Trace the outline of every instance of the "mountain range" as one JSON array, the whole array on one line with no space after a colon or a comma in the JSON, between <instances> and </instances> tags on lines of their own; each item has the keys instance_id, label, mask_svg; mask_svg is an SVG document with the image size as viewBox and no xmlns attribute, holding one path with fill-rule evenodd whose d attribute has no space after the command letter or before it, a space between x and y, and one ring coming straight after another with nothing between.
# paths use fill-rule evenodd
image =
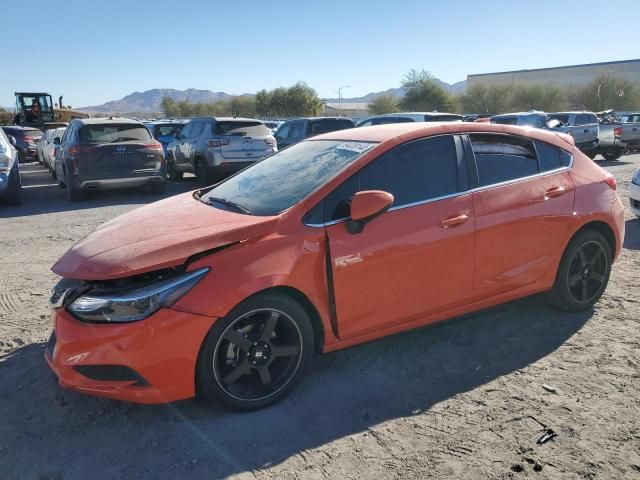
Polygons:
<instances>
[{"instance_id":1,"label":"mountain range","mask_svg":"<svg viewBox=\"0 0 640 480\"><path fill-rule=\"evenodd\" d=\"M209 90L189 89L184 90L168 89L153 89L142 92L134 92L119 100L110 101L101 105L84 107L77 110L95 113L161 112L160 104L164 97L169 97L176 101L183 101L212 103L216 101L230 98L234 95L223 92L214 92ZM392 88L379 92L373 92L360 97L342 98L342 103L368 103L383 94L393 94L400 97L404 96L403 87ZM464 92L466 85L466 81L457 82L452 85L435 79L445 89L455 94ZM338 102L338 98L327 98L326 102Z\"/></svg>"}]
</instances>

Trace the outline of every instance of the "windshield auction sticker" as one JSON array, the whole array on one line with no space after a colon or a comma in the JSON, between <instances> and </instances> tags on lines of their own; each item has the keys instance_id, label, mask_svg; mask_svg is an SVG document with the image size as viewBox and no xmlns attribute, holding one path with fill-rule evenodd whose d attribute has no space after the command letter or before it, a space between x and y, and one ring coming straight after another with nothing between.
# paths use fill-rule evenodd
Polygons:
<instances>
[{"instance_id":1,"label":"windshield auction sticker","mask_svg":"<svg viewBox=\"0 0 640 480\"><path fill-rule=\"evenodd\" d=\"M344 150L349 151L360 154L372 148L376 144L372 143L350 142L347 142L336 145L336 150Z\"/></svg>"}]
</instances>

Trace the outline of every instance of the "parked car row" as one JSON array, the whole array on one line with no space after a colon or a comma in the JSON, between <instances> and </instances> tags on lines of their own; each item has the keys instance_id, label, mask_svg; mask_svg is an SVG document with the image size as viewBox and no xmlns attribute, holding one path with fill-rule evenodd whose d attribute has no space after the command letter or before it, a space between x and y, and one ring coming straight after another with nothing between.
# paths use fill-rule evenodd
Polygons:
<instances>
[{"instance_id":1,"label":"parked car row","mask_svg":"<svg viewBox=\"0 0 640 480\"><path fill-rule=\"evenodd\" d=\"M18 150L14 147L15 139L13 136L11 141L9 137L5 132L4 129L0 129L0 198L5 204L12 205L16 205L20 203L21 199L21 182L19 168L19 157Z\"/></svg>"}]
</instances>

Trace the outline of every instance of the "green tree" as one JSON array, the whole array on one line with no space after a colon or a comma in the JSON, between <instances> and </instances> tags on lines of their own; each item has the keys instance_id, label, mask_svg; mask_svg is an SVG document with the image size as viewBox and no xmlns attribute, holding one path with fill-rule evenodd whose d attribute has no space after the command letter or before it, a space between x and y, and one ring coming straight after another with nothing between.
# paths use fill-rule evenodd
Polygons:
<instances>
[{"instance_id":1,"label":"green tree","mask_svg":"<svg viewBox=\"0 0 640 480\"><path fill-rule=\"evenodd\" d=\"M405 95L400 102L400 106L403 110L428 111L451 111L454 107L454 99L442 86L435 82L434 77L428 72L424 70L418 71L412 69L403 79L402 84L405 91Z\"/></svg>"},{"instance_id":2,"label":"green tree","mask_svg":"<svg viewBox=\"0 0 640 480\"><path fill-rule=\"evenodd\" d=\"M14 114L0 107L0 125L11 125L13 124L13 120Z\"/></svg>"},{"instance_id":3,"label":"green tree","mask_svg":"<svg viewBox=\"0 0 640 480\"><path fill-rule=\"evenodd\" d=\"M264 116L271 116L271 104L272 98L271 93L264 89L257 92L255 97L256 103L256 110L259 115Z\"/></svg>"},{"instance_id":4,"label":"green tree","mask_svg":"<svg viewBox=\"0 0 640 480\"><path fill-rule=\"evenodd\" d=\"M581 87L575 88L570 98L571 103L573 108L578 108L593 111L601 111L610 109L623 110L627 110L640 108L640 86L620 77L605 72L600 74L589 83Z\"/></svg>"},{"instance_id":5,"label":"green tree","mask_svg":"<svg viewBox=\"0 0 640 480\"><path fill-rule=\"evenodd\" d=\"M161 108L163 112L166 117L172 117L177 116L177 106L175 101L170 97L167 96L162 98L161 104Z\"/></svg>"},{"instance_id":6,"label":"green tree","mask_svg":"<svg viewBox=\"0 0 640 480\"><path fill-rule=\"evenodd\" d=\"M512 88L510 106L511 110L516 111L541 110L547 112L561 111L567 107L567 101L566 90L561 87L551 85L535 84L529 85L516 85Z\"/></svg>"},{"instance_id":7,"label":"green tree","mask_svg":"<svg viewBox=\"0 0 640 480\"><path fill-rule=\"evenodd\" d=\"M510 87L501 85L493 86L487 86L480 84L468 88L466 92L459 97L460 103L462 107L462 111L466 113L488 113L495 114L507 112L510 108Z\"/></svg>"},{"instance_id":8,"label":"green tree","mask_svg":"<svg viewBox=\"0 0 640 480\"><path fill-rule=\"evenodd\" d=\"M397 112L398 110L399 100L397 96L392 94L382 94L378 96L370 103L369 102L368 109L370 113L376 115Z\"/></svg>"}]
</instances>

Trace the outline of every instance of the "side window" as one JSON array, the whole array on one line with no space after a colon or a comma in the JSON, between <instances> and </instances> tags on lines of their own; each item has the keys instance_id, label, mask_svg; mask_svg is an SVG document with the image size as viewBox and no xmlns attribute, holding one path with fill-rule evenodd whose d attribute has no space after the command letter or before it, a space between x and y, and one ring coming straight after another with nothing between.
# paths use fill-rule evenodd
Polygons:
<instances>
[{"instance_id":1,"label":"side window","mask_svg":"<svg viewBox=\"0 0 640 480\"><path fill-rule=\"evenodd\" d=\"M289 136L291 125L290 123L285 123L277 130L276 135L278 137L283 139L287 139Z\"/></svg>"},{"instance_id":2,"label":"side window","mask_svg":"<svg viewBox=\"0 0 640 480\"><path fill-rule=\"evenodd\" d=\"M360 127L371 126L373 120L368 120L366 121L362 122L357 126Z\"/></svg>"},{"instance_id":3,"label":"side window","mask_svg":"<svg viewBox=\"0 0 640 480\"><path fill-rule=\"evenodd\" d=\"M191 133L191 131L195 122L189 122L181 131L181 137L184 138L189 138Z\"/></svg>"},{"instance_id":4,"label":"side window","mask_svg":"<svg viewBox=\"0 0 640 480\"><path fill-rule=\"evenodd\" d=\"M190 132L189 138L196 138L200 136L202 132L204 124L204 122L200 121L196 121L198 122L194 122L192 128Z\"/></svg>"},{"instance_id":5,"label":"side window","mask_svg":"<svg viewBox=\"0 0 640 480\"><path fill-rule=\"evenodd\" d=\"M556 147L540 141L535 141L536 149L540 167L540 171L544 172L560 168L564 166L562 161L561 150Z\"/></svg>"},{"instance_id":6,"label":"side window","mask_svg":"<svg viewBox=\"0 0 640 480\"><path fill-rule=\"evenodd\" d=\"M534 175L539 173L537 159L533 145L530 140L518 137L502 135L482 135L470 135L471 142L475 157L478 171L480 186L485 186Z\"/></svg>"},{"instance_id":7,"label":"side window","mask_svg":"<svg viewBox=\"0 0 640 480\"><path fill-rule=\"evenodd\" d=\"M577 125L584 125L590 123L589 115L585 114L576 114L576 118L575 123Z\"/></svg>"},{"instance_id":8,"label":"side window","mask_svg":"<svg viewBox=\"0 0 640 480\"><path fill-rule=\"evenodd\" d=\"M70 125L66 130L64 135L62 139L61 138L61 143L65 143L66 142L71 141L75 127L74 125Z\"/></svg>"},{"instance_id":9,"label":"side window","mask_svg":"<svg viewBox=\"0 0 640 480\"><path fill-rule=\"evenodd\" d=\"M290 128L291 128L288 138L293 139L295 140L304 138L304 130L305 122L303 121L297 121L292 123Z\"/></svg>"},{"instance_id":10,"label":"side window","mask_svg":"<svg viewBox=\"0 0 640 480\"><path fill-rule=\"evenodd\" d=\"M383 154L342 184L325 199L325 215L326 221L338 220L350 216L350 200L356 192L364 190L384 190L394 195L394 207L433 199L460 191L458 179L458 164L455 144L452 136L440 136L410 142L399 146Z\"/></svg>"}]
</instances>

